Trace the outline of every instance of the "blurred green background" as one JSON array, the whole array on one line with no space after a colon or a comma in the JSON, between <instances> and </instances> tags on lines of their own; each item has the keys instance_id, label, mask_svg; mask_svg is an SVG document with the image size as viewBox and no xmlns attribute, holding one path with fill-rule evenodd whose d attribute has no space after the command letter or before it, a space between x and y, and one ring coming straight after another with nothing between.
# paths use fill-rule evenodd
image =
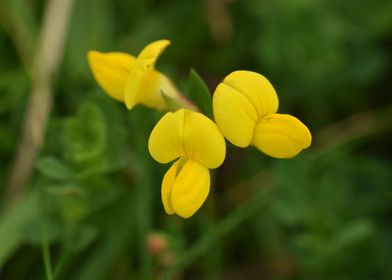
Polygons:
<instances>
[{"instance_id":1,"label":"blurred green background","mask_svg":"<svg viewBox=\"0 0 392 280\"><path fill-rule=\"evenodd\" d=\"M53 78L53 102L43 145L34 166L33 175L23 196L9 207L3 206L0 218L0 279L45 279L44 258L57 279L356 279L392 279L392 147L392 82L392 0L327 1L297 0L258 1L254 0L214 0L194 1L75 0L70 16L62 61ZM130 111L103 93L93 79L87 64L86 52L91 49L103 51L120 51L136 54L149 42L163 38L171 39L172 44L160 58L157 68L168 75L186 94L190 67L196 69L212 90L230 72L241 69L253 70L267 76L278 92L281 112L293 114L307 124L315 138L312 147L291 160L270 159L253 148L241 149L229 145L225 163L212 175L213 186L205 205L189 220L165 215L160 199L161 178L168 167L157 163L148 155L147 140L152 128L162 114L140 106ZM0 8L0 196L6 206L8 183L34 81L31 65L37 49L46 0L1 0Z\"/></svg>"}]
</instances>

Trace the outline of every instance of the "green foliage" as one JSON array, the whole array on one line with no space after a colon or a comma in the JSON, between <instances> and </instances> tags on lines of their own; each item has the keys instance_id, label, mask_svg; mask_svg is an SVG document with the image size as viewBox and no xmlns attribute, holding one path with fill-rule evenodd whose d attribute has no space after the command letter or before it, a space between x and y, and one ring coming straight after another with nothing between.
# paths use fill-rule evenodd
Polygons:
<instances>
[{"instance_id":1,"label":"green foliage","mask_svg":"<svg viewBox=\"0 0 392 280\"><path fill-rule=\"evenodd\" d=\"M38 198L37 194L30 194L17 206L10 211L5 215L3 215L0 221L0 235L2 242L0 248L0 264L3 265L14 251L19 247L21 243L28 241L28 234L26 234L26 230L37 224L39 215Z\"/></svg>"},{"instance_id":2,"label":"green foliage","mask_svg":"<svg viewBox=\"0 0 392 280\"><path fill-rule=\"evenodd\" d=\"M103 151L105 143L105 133L106 133L102 114L94 104L85 104L79 111L76 117L67 119L64 124L64 135L65 157L70 161L76 163L82 163L96 160Z\"/></svg>"},{"instance_id":3,"label":"green foliage","mask_svg":"<svg viewBox=\"0 0 392 280\"><path fill-rule=\"evenodd\" d=\"M24 73L21 71L14 71L6 73L0 77L0 91L6 93L2 99L0 106L0 115L8 113L13 111L17 109L23 101L26 96L27 88L28 85Z\"/></svg>"},{"instance_id":4,"label":"green foliage","mask_svg":"<svg viewBox=\"0 0 392 280\"><path fill-rule=\"evenodd\" d=\"M211 95L210 91L204 81L194 69L191 69L189 77L189 82L188 89L187 93L189 98L195 103L202 113L212 119L212 106Z\"/></svg>"},{"instance_id":5,"label":"green foliage","mask_svg":"<svg viewBox=\"0 0 392 280\"><path fill-rule=\"evenodd\" d=\"M39 160L37 164L37 167L40 172L47 177L51 179L58 180L65 180L73 177L74 175L74 171L68 166L63 162L55 157L48 156Z\"/></svg>"},{"instance_id":6,"label":"green foliage","mask_svg":"<svg viewBox=\"0 0 392 280\"><path fill-rule=\"evenodd\" d=\"M390 115L392 106L390 74L391 62L392 2L388 0L332 1L281 0L273 1L203 1L168 1L86 0L75 1L68 31L63 62L54 80L53 105L44 144L38 156L26 196L10 208L0 213L0 257L1 277L5 279L44 279L45 274L41 251L43 236L47 241L53 275L57 279L219 279L392 279L389 261L392 257L391 239L392 179ZM239 150L228 143L225 164L212 173L212 186L209 197L199 213L187 221L166 215L160 201L161 180L168 167L156 164L148 153L148 136L162 113L138 106L131 111L102 92L93 79L86 60L87 50L122 51L135 54L149 41L168 37L172 43L155 67L169 76L173 81L203 113L211 118L211 92L226 75L235 70L254 70L266 76L277 89L282 110L297 116L309 126L315 139L312 147L294 159L286 160L271 159L252 148ZM37 46L45 1L4 0L0 3L0 194L5 194L9 175L20 137L34 76L30 68ZM150 252L147 246L151 233L163 233L167 248L157 254ZM215 31L223 27L233 30L226 41L220 40ZM194 69L187 75L192 66L203 74L202 79Z\"/></svg>"}]
</instances>

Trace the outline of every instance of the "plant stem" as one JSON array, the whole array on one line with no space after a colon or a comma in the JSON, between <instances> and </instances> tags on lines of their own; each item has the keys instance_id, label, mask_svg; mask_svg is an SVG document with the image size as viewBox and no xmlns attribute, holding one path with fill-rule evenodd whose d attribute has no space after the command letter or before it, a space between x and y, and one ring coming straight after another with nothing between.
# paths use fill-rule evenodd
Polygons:
<instances>
[{"instance_id":1,"label":"plant stem","mask_svg":"<svg viewBox=\"0 0 392 280\"><path fill-rule=\"evenodd\" d=\"M32 90L24 122L22 134L10 173L8 188L5 195L5 205L8 207L24 194L32 173L34 163L40 148L42 145L45 133L52 101L52 82L53 76L57 71L63 55L64 47L64 42L73 0L49 0L47 4L40 36L40 43L31 69L32 75Z\"/></svg>"},{"instance_id":2,"label":"plant stem","mask_svg":"<svg viewBox=\"0 0 392 280\"><path fill-rule=\"evenodd\" d=\"M55 279L53 277L51 262L50 253L48 244L47 235L46 222L44 217L41 217L41 226L42 252L44 265L45 269L46 278L47 280L51 280Z\"/></svg>"}]
</instances>

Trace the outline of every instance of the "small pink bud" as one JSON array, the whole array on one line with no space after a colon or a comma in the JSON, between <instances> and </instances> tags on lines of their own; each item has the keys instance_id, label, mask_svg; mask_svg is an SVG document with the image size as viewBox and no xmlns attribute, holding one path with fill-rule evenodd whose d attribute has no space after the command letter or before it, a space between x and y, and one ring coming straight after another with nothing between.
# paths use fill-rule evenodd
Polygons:
<instances>
[{"instance_id":1,"label":"small pink bud","mask_svg":"<svg viewBox=\"0 0 392 280\"><path fill-rule=\"evenodd\" d=\"M151 254L156 255L160 253L165 250L168 246L168 239L166 235L161 233L150 233L147 239L147 244L148 250Z\"/></svg>"}]
</instances>

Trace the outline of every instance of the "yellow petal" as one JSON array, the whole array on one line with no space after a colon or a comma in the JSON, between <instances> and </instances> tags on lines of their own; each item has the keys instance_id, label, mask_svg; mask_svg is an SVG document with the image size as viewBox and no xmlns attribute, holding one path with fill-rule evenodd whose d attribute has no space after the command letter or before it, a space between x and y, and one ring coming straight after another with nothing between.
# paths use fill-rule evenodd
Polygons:
<instances>
[{"instance_id":1,"label":"yellow petal","mask_svg":"<svg viewBox=\"0 0 392 280\"><path fill-rule=\"evenodd\" d=\"M156 61L162 52L170 45L170 41L168 40L160 40L153 42L148 45L142 50L138 56L138 59L143 61L145 67L149 68L150 66L154 67Z\"/></svg>"},{"instance_id":2,"label":"yellow petal","mask_svg":"<svg viewBox=\"0 0 392 280\"><path fill-rule=\"evenodd\" d=\"M254 137L252 143L254 145L261 151L270 156L278 158L288 158L296 156L299 153L310 146L312 137L308 128L299 120L291 115L283 114L271 114L259 120L258 124L256 125Z\"/></svg>"},{"instance_id":3,"label":"yellow petal","mask_svg":"<svg viewBox=\"0 0 392 280\"><path fill-rule=\"evenodd\" d=\"M170 196L171 196L172 188L174 184L176 178L178 165L180 160L177 160L169 169L166 173L163 178L161 190L161 197L164 208L167 214L174 214L174 211L171 205Z\"/></svg>"},{"instance_id":4,"label":"yellow petal","mask_svg":"<svg viewBox=\"0 0 392 280\"><path fill-rule=\"evenodd\" d=\"M188 218L194 214L202 205L206 199L208 195L210 187L210 176L208 168L197 162L192 160L187 160L175 179L171 192L170 199L172 208L176 214L184 218Z\"/></svg>"},{"instance_id":5,"label":"yellow petal","mask_svg":"<svg viewBox=\"0 0 392 280\"><path fill-rule=\"evenodd\" d=\"M178 91L171 81L163 74L155 70L140 70L143 68L136 68L130 71L130 75L128 81L125 91L125 96L126 104L128 109L132 109L136 104L141 104L154 109L163 110L167 108L167 105L162 95L162 91L168 96L175 100L179 98L180 95ZM140 71L144 71L143 73Z\"/></svg>"},{"instance_id":6,"label":"yellow petal","mask_svg":"<svg viewBox=\"0 0 392 280\"><path fill-rule=\"evenodd\" d=\"M213 169L218 167L224 162L226 151L226 144L223 136L214 122L202 114L190 110L182 109L184 112L183 135L183 141L185 153L186 156L199 162L208 168Z\"/></svg>"},{"instance_id":7,"label":"yellow petal","mask_svg":"<svg viewBox=\"0 0 392 280\"><path fill-rule=\"evenodd\" d=\"M215 120L220 130L227 140L233 144L240 147L247 147L251 142L253 135L255 125L258 119L257 112L247 98L237 91L223 83L221 83L217 87L213 96L213 112Z\"/></svg>"},{"instance_id":8,"label":"yellow petal","mask_svg":"<svg viewBox=\"0 0 392 280\"><path fill-rule=\"evenodd\" d=\"M223 83L237 91L247 98L252 105L255 109L257 113L259 118L267 115L272 113L276 113L278 109L278 98L274 88L268 80L263 76L255 72L249 71L241 70L230 73L224 80Z\"/></svg>"},{"instance_id":9,"label":"yellow petal","mask_svg":"<svg viewBox=\"0 0 392 280\"><path fill-rule=\"evenodd\" d=\"M125 88L125 103L128 109L132 109L137 104L142 104L148 107L160 110L166 109L167 105L162 95L162 90L168 96L175 99L180 97L180 95L178 91L171 81L163 74L155 70L154 67L155 62L163 51L171 42L167 40L159 40L148 45L142 50L132 68L130 69Z\"/></svg>"},{"instance_id":10,"label":"yellow petal","mask_svg":"<svg viewBox=\"0 0 392 280\"><path fill-rule=\"evenodd\" d=\"M142 85L137 97L139 103L144 105L148 107L154 108L160 110L166 109L167 105L162 95L162 91L169 97L175 100L179 97L178 91L171 81L163 74L155 70L146 71Z\"/></svg>"},{"instance_id":11,"label":"yellow petal","mask_svg":"<svg viewBox=\"0 0 392 280\"><path fill-rule=\"evenodd\" d=\"M208 168L216 168L223 163L225 156L226 148L223 136L218 129L215 123L202 114L185 109L181 109L173 113L171 112L164 115L156 125L151 133L149 141L149 149L150 153L155 160L161 163L167 163L179 157L184 157L196 160Z\"/></svg>"},{"instance_id":12,"label":"yellow petal","mask_svg":"<svg viewBox=\"0 0 392 280\"><path fill-rule=\"evenodd\" d=\"M170 112L166 113L158 122L153 129L150 135L148 146L150 154L155 160L161 163L167 163L181 156L185 155L183 143L183 129L184 111L180 110L174 113Z\"/></svg>"},{"instance_id":13,"label":"yellow petal","mask_svg":"<svg viewBox=\"0 0 392 280\"><path fill-rule=\"evenodd\" d=\"M94 77L97 82L106 93L113 98L119 101L124 101L124 91L126 83L128 78L129 72L132 66L136 60L133 56L123 53L114 52L110 53L103 53L95 51L88 51L88 61L92 72Z\"/></svg>"},{"instance_id":14,"label":"yellow petal","mask_svg":"<svg viewBox=\"0 0 392 280\"><path fill-rule=\"evenodd\" d=\"M124 93L125 97L125 102L126 106L128 109L132 109L138 102L138 97L139 93L142 89L141 86L143 82L146 71L145 67L144 67L143 63L138 60L136 60L136 61L133 65L132 69L130 69L127 79Z\"/></svg>"},{"instance_id":15,"label":"yellow petal","mask_svg":"<svg viewBox=\"0 0 392 280\"><path fill-rule=\"evenodd\" d=\"M223 82L219 84L214 93L213 98L213 109L215 121L225 137L233 144L240 147L247 147L251 142L254 132L254 128L258 119L266 115L277 112L278 106L278 98L274 89L268 80L263 76L255 72L247 71L235 71L228 75Z\"/></svg>"}]
</instances>

